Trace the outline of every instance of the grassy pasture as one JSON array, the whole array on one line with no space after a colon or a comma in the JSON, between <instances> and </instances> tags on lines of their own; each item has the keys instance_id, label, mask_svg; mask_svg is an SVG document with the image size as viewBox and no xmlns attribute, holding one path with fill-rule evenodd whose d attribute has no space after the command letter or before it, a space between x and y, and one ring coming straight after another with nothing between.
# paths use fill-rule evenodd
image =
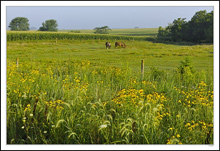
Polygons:
<instances>
[{"instance_id":1,"label":"grassy pasture","mask_svg":"<svg viewBox=\"0 0 220 151\"><path fill-rule=\"evenodd\" d=\"M168 70L172 70L176 68L185 57L189 57L191 59L192 63L196 70L212 70L213 66L213 45L198 45L190 46L166 44L158 43L154 43L146 41L122 41L126 43L127 47L126 49L122 48L114 48L114 41L110 40L112 44L111 49L105 49L105 40L63 40L56 43L55 40L46 41L31 41L9 42L7 44L7 53L8 59L14 61L17 57L20 58L20 61L31 61L29 60L35 61L51 59L60 60L67 60L71 59L82 60L88 60L101 65L102 66L114 66L119 67L128 66L135 70L140 70L140 64L141 60L145 60L145 70L148 71L150 66L155 66L161 69Z\"/></svg>"},{"instance_id":2,"label":"grassy pasture","mask_svg":"<svg viewBox=\"0 0 220 151\"><path fill-rule=\"evenodd\" d=\"M114 39L107 40L113 45L111 49L106 49L104 44L106 40L92 39L70 40L47 40L7 41L7 143L10 144L213 144L213 45L192 45L155 43L147 41L125 40L119 40L127 44L127 48L114 48ZM152 29L145 33L141 29L125 30L120 29L113 34L115 35L138 36L148 36L153 34ZM144 77L140 75L141 60L145 61L145 73ZM191 60L191 64L181 63L187 57ZM19 67L16 66L16 58L19 58ZM182 68L178 69L181 65L186 65Z\"/></svg>"}]
</instances>

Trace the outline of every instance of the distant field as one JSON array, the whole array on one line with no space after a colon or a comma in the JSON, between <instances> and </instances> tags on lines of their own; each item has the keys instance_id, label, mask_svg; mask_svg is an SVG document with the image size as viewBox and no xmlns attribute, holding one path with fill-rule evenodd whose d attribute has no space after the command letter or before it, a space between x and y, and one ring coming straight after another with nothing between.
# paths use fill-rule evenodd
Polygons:
<instances>
[{"instance_id":1,"label":"distant field","mask_svg":"<svg viewBox=\"0 0 220 151\"><path fill-rule=\"evenodd\" d=\"M158 28L135 28L133 29L112 29L109 34L112 35L120 35L135 36L156 36L158 32ZM84 29L80 30L72 30L74 31L80 31L82 33L94 33L94 30L90 29L92 30L87 30ZM59 30L59 32L70 32L71 30Z\"/></svg>"},{"instance_id":2,"label":"distant field","mask_svg":"<svg viewBox=\"0 0 220 151\"><path fill-rule=\"evenodd\" d=\"M121 35L136 36L156 36L158 32L158 28L138 28L136 29L112 29L111 33L109 34Z\"/></svg>"}]
</instances>

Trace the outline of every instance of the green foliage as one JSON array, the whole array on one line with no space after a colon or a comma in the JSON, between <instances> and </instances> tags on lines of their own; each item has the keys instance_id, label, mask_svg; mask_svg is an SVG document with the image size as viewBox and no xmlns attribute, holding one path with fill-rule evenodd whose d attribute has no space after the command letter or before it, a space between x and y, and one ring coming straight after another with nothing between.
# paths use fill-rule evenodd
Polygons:
<instances>
[{"instance_id":1,"label":"green foliage","mask_svg":"<svg viewBox=\"0 0 220 151\"><path fill-rule=\"evenodd\" d=\"M44 24L44 22L42 23L42 27L39 28L39 31L58 31L57 25L58 27L58 25L56 20L50 19L52 20L46 20Z\"/></svg>"},{"instance_id":2,"label":"green foliage","mask_svg":"<svg viewBox=\"0 0 220 151\"><path fill-rule=\"evenodd\" d=\"M157 38L160 40L168 40L166 41L171 40L171 36L169 30L168 32L168 28L163 29L161 26L160 26L158 30Z\"/></svg>"},{"instance_id":3,"label":"green foliage","mask_svg":"<svg viewBox=\"0 0 220 151\"><path fill-rule=\"evenodd\" d=\"M182 18L178 18L176 21L176 18L173 22L172 26L168 28L170 28L171 35L171 39L174 41L179 41L183 40L184 32L183 33L184 29L186 23L185 18L181 19Z\"/></svg>"},{"instance_id":4,"label":"green foliage","mask_svg":"<svg viewBox=\"0 0 220 151\"><path fill-rule=\"evenodd\" d=\"M150 76L153 81L157 81L161 80L165 78L165 71L163 70L159 70L159 68L153 66L151 67L150 68Z\"/></svg>"},{"instance_id":5,"label":"green foliage","mask_svg":"<svg viewBox=\"0 0 220 151\"><path fill-rule=\"evenodd\" d=\"M29 30L29 25L28 21L29 21L27 18L23 17L17 17L13 19L10 23L8 27L13 31L25 31Z\"/></svg>"},{"instance_id":6,"label":"green foliage","mask_svg":"<svg viewBox=\"0 0 220 151\"><path fill-rule=\"evenodd\" d=\"M108 33L112 30L107 26L102 26L104 27L97 27L93 29L95 30L94 33L97 34L110 34Z\"/></svg>"},{"instance_id":7,"label":"green foliage","mask_svg":"<svg viewBox=\"0 0 220 151\"><path fill-rule=\"evenodd\" d=\"M185 68L190 68L188 69L192 72L194 72L193 67L191 64L191 62L189 58L187 56L184 61L180 61L181 63L182 64L178 67L179 73L184 74L185 72Z\"/></svg>"},{"instance_id":8,"label":"green foliage","mask_svg":"<svg viewBox=\"0 0 220 151\"><path fill-rule=\"evenodd\" d=\"M194 15L190 21L186 22L185 19L186 18L179 18L174 20L173 23L166 27L166 28L164 31L160 26L159 29L158 38L161 39L166 40L170 40L166 38L170 36L170 39L173 41L179 41L198 42L205 42L212 43L213 41L213 11L209 13L206 12L206 10L203 11L199 11Z\"/></svg>"},{"instance_id":9,"label":"green foliage","mask_svg":"<svg viewBox=\"0 0 220 151\"><path fill-rule=\"evenodd\" d=\"M212 42L210 37L213 37L213 30L212 32L213 26L213 11L209 13L205 12L207 11L206 10L197 12L196 13L192 18L190 22L189 20L189 27L192 32L191 40L197 42L203 42L207 41ZM209 32L209 33L207 32L208 30ZM207 36L209 37L206 37Z\"/></svg>"},{"instance_id":10,"label":"green foliage","mask_svg":"<svg viewBox=\"0 0 220 151\"><path fill-rule=\"evenodd\" d=\"M181 80L184 84L190 85L188 84L192 84L192 85L196 83L196 78L195 71L193 67L189 58L187 56L184 61L181 61L181 65L178 68L178 73L176 74L180 77L178 77L180 81Z\"/></svg>"}]
</instances>

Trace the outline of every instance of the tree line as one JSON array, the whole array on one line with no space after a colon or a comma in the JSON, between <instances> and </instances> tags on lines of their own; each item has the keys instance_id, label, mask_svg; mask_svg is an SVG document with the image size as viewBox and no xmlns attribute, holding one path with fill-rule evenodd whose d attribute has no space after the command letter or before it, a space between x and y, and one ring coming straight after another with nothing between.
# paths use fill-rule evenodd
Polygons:
<instances>
[{"instance_id":1,"label":"tree line","mask_svg":"<svg viewBox=\"0 0 220 151\"><path fill-rule=\"evenodd\" d=\"M193 16L189 22L185 21L186 18L181 18L175 19L170 25L169 23L167 27L165 27L165 29L160 26L158 30L158 36L157 34L158 40L169 41L173 41L177 42L184 41L188 42L211 43L213 42L213 11L212 11L209 13L206 12L206 10L203 11L200 11L196 12L194 16Z\"/></svg>"},{"instance_id":2,"label":"tree line","mask_svg":"<svg viewBox=\"0 0 220 151\"><path fill-rule=\"evenodd\" d=\"M25 17L17 17L13 19L10 23L8 27L13 31L26 31L30 30L29 26L29 22L28 24L29 20ZM58 26L57 21L53 19L49 19L51 20L47 20L41 24L43 25L37 30L42 31L58 31L58 27L57 29Z\"/></svg>"},{"instance_id":3,"label":"tree line","mask_svg":"<svg viewBox=\"0 0 220 151\"><path fill-rule=\"evenodd\" d=\"M13 19L10 23L8 27L13 31L26 31L30 30L29 25L29 20L27 18L23 17L17 17ZM42 26L37 30L42 31L58 31L58 25L56 20L52 19L48 20L46 20L46 21L42 23ZM93 29L95 30L94 33L97 34L109 34L110 29L111 30L108 26L105 26L101 27L97 27Z\"/></svg>"}]
</instances>

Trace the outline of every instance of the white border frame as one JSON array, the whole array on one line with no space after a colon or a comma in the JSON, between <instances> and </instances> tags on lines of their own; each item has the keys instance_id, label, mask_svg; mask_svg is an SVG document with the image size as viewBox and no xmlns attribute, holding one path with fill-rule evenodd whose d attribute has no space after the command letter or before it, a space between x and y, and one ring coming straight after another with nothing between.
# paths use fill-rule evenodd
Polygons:
<instances>
[{"instance_id":1,"label":"white border frame","mask_svg":"<svg viewBox=\"0 0 220 151\"><path fill-rule=\"evenodd\" d=\"M219 88L219 1L52 1L1 1L1 63L1 149L6 150L42 150L40 149L47 150L83 150L87 149L94 150L147 150L175 150L179 149L184 150L219 150ZM6 98L6 81L6 19L6 6L213 6L214 8L214 70L214 145L6 145Z\"/></svg>"}]
</instances>

